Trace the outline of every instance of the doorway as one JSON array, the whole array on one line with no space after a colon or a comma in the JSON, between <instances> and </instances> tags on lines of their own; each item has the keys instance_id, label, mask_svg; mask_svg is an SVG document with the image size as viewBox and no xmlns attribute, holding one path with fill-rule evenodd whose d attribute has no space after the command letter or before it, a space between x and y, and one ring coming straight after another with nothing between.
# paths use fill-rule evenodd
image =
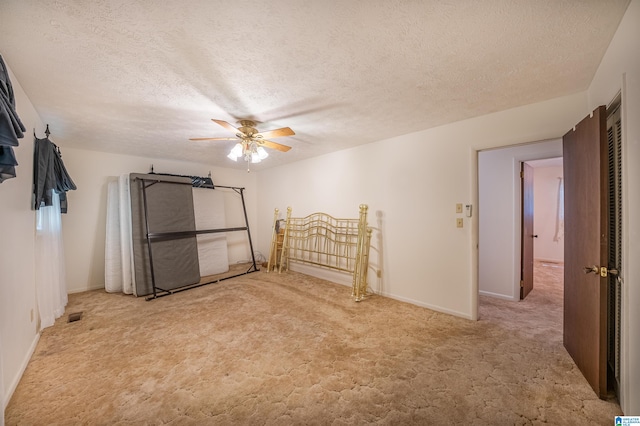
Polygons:
<instances>
[{"instance_id":1,"label":"doorway","mask_svg":"<svg viewBox=\"0 0 640 426\"><path fill-rule=\"evenodd\" d=\"M606 112L607 126L600 125L599 141L605 134L609 147L600 143L601 165L607 164L606 173L599 177L602 191L597 194L605 194L599 209L581 207L577 201L590 200L594 185L586 185L587 191L578 191L569 186L566 194L575 194L568 204L545 210L555 211L554 237L557 248L564 246L564 233L563 214L566 207L574 206L571 223L582 223L586 213L601 211L602 227L595 235L605 235L607 244L597 243L605 257L592 260L581 259L569 269L569 259L564 259L567 263L564 282L564 339L575 334L573 329L567 330L566 324L575 324L578 331L584 328L585 321L579 320L567 321L567 312L572 320L571 312L586 310L586 303L568 304L578 308L567 310L567 301L585 293L584 287L574 288L581 278L596 276L604 283L597 288L600 295L598 345L581 345L582 353L598 352L599 383L591 384L599 397L606 398L609 389L619 397L622 340L621 331L622 290L620 278L622 251L621 130L620 108L610 104ZM515 301L520 299L520 281L522 262L520 257L522 240L527 237L521 234L522 208L520 202L520 168L522 164L548 158L560 158L563 154L563 140L548 141L478 152L478 293L483 296L491 296ZM558 175L556 196L559 200L564 189L564 175L575 168L567 168L567 164L574 165L591 156L579 155L569 151L570 155L565 156L561 183ZM592 227L570 235L567 227L567 241L573 241L566 253L578 258L579 247L586 246L585 239ZM559 261L560 257L546 255L539 250L532 256L541 261ZM531 237L540 236L540 227L535 225ZM589 175L600 168L590 165L586 168ZM572 182L581 182L585 179L573 176ZM600 107L599 117L603 117L604 107ZM584 374L579 358L576 363ZM571 278L566 280L567 271L571 271ZM567 348L571 356L576 360L572 351ZM499 169L508 173L500 175ZM567 282L572 284L567 291Z\"/></svg>"},{"instance_id":2,"label":"doorway","mask_svg":"<svg viewBox=\"0 0 640 426\"><path fill-rule=\"evenodd\" d=\"M520 171L522 163L551 158L558 158L562 156L562 139L554 139L546 141L482 151L478 152L478 284L479 294L515 301L520 300L521 258L521 204ZM552 231L550 238L554 236Z\"/></svg>"},{"instance_id":3,"label":"doorway","mask_svg":"<svg viewBox=\"0 0 640 426\"><path fill-rule=\"evenodd\" d=\"M521 216L521 282L520 300L524 299L535 286L547 277L555 276L564 266L564 188L563 161L562 157L550 158L523 162L521 166L529 172L521 174L521 199L522 203Z\"/></svg>"}]
</instances>

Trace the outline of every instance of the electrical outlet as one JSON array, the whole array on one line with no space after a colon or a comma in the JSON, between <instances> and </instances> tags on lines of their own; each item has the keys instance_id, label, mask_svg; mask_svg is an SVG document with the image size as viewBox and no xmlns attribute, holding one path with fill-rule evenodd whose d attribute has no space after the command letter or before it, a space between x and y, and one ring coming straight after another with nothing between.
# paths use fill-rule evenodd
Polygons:
<instances>
[{"instance_id":1,"label":"electrical outlet","mask_svg":"<svg viewBox=\"0 0 640 426\"><path fill-rule=\"evenodd\" d=\"M456 220L456 224L457 228L463 228L463 218L457 218Z\"/></svg>"},{"instance_id":2,"label":"electrical outlet","mask_svg":"<svg viewBox=\"0 0 640 426\"><path fill-rule=\"evenodd\" d=\"M463 211L463 207L462 203L457 203L456 206L456 213L462 213Z\"/></svg>"}]
</instances>

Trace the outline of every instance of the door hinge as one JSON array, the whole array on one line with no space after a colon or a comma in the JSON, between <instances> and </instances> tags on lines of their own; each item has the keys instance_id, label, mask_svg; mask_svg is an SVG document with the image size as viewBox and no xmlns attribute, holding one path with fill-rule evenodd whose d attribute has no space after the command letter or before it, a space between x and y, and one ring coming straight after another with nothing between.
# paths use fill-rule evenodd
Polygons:
<instances>
[{"instance_id":1,"label":"door hinge","mask_svg":"<svg viewBox=\"0 0 640 426\"><path fill-rule=\"evenodd\" d=\"M522 279L520 282L520 287L523 288L524 286L524 282Z\"/></svg>"},{"instance_id":2,"label":"door hinge","mask_svg":"<svg viewBox=\"0 0 640 426\"><path fill-rule=\"evenodd\" d=\"M524 177L524 171L521 171L520 174L520 178L523 179Z\"/></svg>"}]
</instances>

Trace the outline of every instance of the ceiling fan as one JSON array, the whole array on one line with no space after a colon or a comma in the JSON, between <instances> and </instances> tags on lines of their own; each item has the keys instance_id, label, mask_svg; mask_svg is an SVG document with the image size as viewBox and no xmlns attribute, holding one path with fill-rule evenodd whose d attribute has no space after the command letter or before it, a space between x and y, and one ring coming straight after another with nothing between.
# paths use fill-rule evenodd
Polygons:
<instances>
[{"instance_id":1,"label":"ceiling fan","mask_svg":"<svg viewBox=\"0 0 640 426\"><path fill-rule=\"evenodd\" d=\"M252 120L239 120L240 127L237 128L225 121L212 119L212 121L225 128L235 133L235 138L230 137L214 138L190 138L191 141L228 140L237 140L238 142L231 151L227 157L235 161L240 157L244 157L244 160L251 163L256 163L269 156L264 147L284 152L290 151L291 147L268 140L270 138L289 136L296 134L293 130L288 127L262 132L259 132L256 128L256 122Z\"/></svg>"}]
</instances>

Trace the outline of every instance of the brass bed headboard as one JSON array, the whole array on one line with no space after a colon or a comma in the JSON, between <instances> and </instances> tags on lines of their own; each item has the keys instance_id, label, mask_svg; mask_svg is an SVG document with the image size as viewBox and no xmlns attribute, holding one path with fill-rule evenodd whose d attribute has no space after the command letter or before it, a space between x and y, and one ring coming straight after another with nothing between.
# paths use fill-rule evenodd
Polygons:
<instances>
[{"instance_id":1,"label":"brass bed headboard","mask_svg":"<svg viewBox=\"0 0 640 426\"><path fill-rule=\"evenodd\" d=\"M352 295L356 301L361 301L367 295L367 277L370 242L372 231L367 225L367 205L361 204L359 218L353 219L339 219L325 213L314 213L305 217L291 217L291 207L287 208L287 215L283 226L279 225L284 221L278 219L279 210L275 208L271 248L267 270L271 271L276 269L280 272L289 269L290 261L350 273L353 277L352 284L353 288Z\"/></svg>"}]
</instances>

